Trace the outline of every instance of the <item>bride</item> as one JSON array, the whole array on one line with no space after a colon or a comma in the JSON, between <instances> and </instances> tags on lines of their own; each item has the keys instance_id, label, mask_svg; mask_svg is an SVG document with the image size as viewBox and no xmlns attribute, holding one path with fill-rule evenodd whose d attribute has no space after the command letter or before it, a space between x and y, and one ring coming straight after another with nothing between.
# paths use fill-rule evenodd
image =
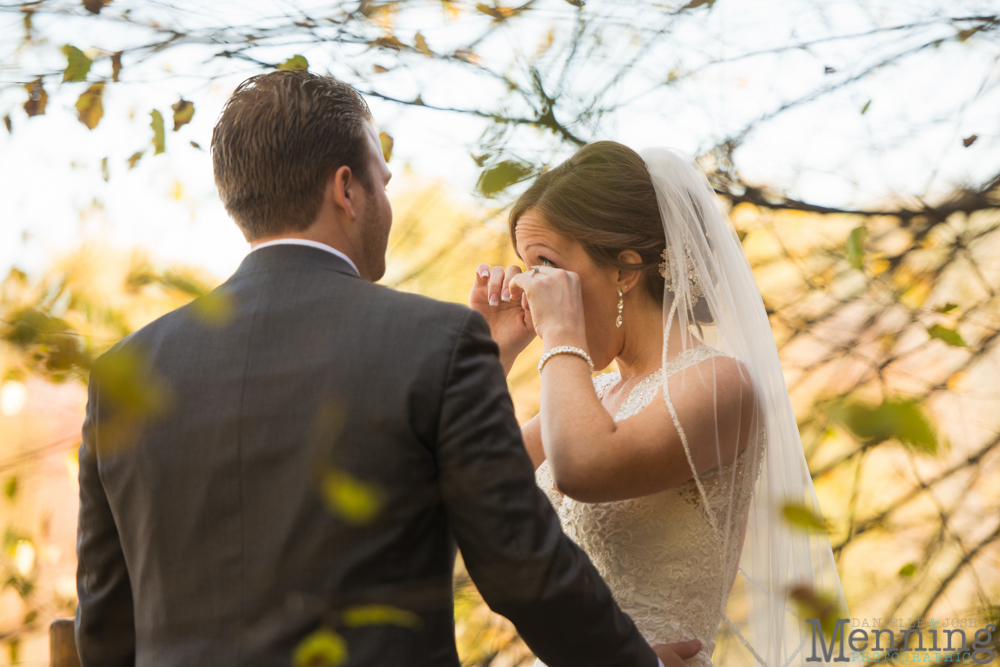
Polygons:
<instances>
[{"instance_id":1,"label":"bride","mask_svg":"<svg viewBox=\"0 0 1000 667\"><path fill-rule=\"evenodd\" d=\"M651 645L698 638L704 647L688 664L710 666L718 632L724 625L748 663L776 667L804 663L811 629L791 599L828 600L841 616L848 613L826 533L798 530L781 518L786 503L819 514L768 319L741 245L701 170L671 150L653 149L640 153L608 141L586 145L563 164L542 174L513 206L509 233L519 256L531 269L479 266L470 302L488 320L506 372L536 335L542 338L540 413L521 429L539 484L557 510L565 532L587 552L619 602ZM614 361L618 370L591 377Z\"/></svg>"}]
</instances>

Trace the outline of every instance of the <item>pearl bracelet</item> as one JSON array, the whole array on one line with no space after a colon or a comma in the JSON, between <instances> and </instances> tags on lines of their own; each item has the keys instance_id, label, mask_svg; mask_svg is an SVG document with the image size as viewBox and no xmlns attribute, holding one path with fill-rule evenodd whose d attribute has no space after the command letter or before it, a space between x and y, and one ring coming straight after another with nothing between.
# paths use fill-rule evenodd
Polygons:
<instances>
[{"instance_id":1,"label":"pearl bracelet","mask_svg":"<svg viewBox=\"0 0 1000 667\"><path fill-rule=\"evenodd\" d=\"M541 373L543 367L548 360L552 357L559 354L570 354L581 357L587 362L592 373L594 370L594 366L590 356L583 350L579 348L570 346L560 346L554 348L543 354L538 363L538 372Z\"/></svg>"}]
</instances>

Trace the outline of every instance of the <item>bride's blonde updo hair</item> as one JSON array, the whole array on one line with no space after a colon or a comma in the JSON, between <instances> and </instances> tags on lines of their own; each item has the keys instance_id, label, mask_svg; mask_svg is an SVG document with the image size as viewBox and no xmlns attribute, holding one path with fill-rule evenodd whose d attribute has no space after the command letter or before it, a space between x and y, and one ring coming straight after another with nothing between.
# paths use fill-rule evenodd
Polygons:
<instances>
[{"instance_id":1,"label":"bride's blonde updo hair","mask_svg":"<svg viewBox=\"0 0 1000 667\"><path fill-rule=\"evenodd\" d=\"M598 141L585 146L560 165L541 174L512 207L508 228L513 243L518 220L529 209L533 209L558 233L580 244L596 265L625 270L638 270L644 272L640 281L649 297L662 306L664 297L664 279L659 272L660 256L665 246L665 238L655 191L643 159L632 149L613 141ZM701 323L712 323L705 299L697 299L694 308L694 319ZM622 263L617 256L626 249L639 253L641 264Z\"/></svg>"}]
</instances>

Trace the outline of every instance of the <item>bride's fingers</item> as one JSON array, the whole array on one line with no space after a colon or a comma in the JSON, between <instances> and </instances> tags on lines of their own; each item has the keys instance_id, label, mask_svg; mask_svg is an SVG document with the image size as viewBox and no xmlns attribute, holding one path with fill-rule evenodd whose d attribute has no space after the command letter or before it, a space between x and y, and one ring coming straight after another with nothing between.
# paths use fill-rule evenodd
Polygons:
<instances>
[{"instance_id":1,"label":"bride's fingers","mask_svg":"<svg viewBox=\"0 0 1000 667\"><path fill-rule=\"evenodd\" d=\"M474 287L481 287L488 284L490 276L490 268L488 264L483 263L478 266L476 270L476 276L474 282Z\"/></svg>"},{"instance_id":2,"label":"bride's fingers","mask_svg":"<svg viewBox=\"0 0 1000 667\"><path fill-rule=\"evenodd\" d=\"M499 305L505 276L505 269L501 266L494 266L491 271L489 279L488 294L488 301L491 306L495 306Z\"/></svg>"},{"instance_id":3,"label":"bride's fingers","mask_svg":"<svg viewBox=\"0 0 1000 667\"><path fill-rule=\"evenodd\" d=\"M512 265L507 268L501 290L501 300L506 301L512 301L512 293L510 289L510 283L513 278L521 273L522 271L520 267L516 265Z\"/></svg>"}]
</instances>

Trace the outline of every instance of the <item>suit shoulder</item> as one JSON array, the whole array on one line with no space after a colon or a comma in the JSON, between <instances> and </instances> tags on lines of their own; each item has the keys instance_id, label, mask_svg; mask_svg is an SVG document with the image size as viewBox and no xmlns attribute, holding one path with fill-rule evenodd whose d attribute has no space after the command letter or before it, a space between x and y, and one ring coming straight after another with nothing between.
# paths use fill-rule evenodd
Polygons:
<instances>
[{"instance_id":1,"label":"suit shoulder","mask_svg":"<svg viewBox=\"0 0 1000 667\"><path fill-rule=\"evenodd\" d=\"M471 316L480 315L463 304L438 300L433 298L418 294L399 291L385 286L373 285L380 292L382 297L388 300L394 308L406 313L410 317L422 323L437 323L445 327L461 326Z\"/></svg>"}]
</instances>

